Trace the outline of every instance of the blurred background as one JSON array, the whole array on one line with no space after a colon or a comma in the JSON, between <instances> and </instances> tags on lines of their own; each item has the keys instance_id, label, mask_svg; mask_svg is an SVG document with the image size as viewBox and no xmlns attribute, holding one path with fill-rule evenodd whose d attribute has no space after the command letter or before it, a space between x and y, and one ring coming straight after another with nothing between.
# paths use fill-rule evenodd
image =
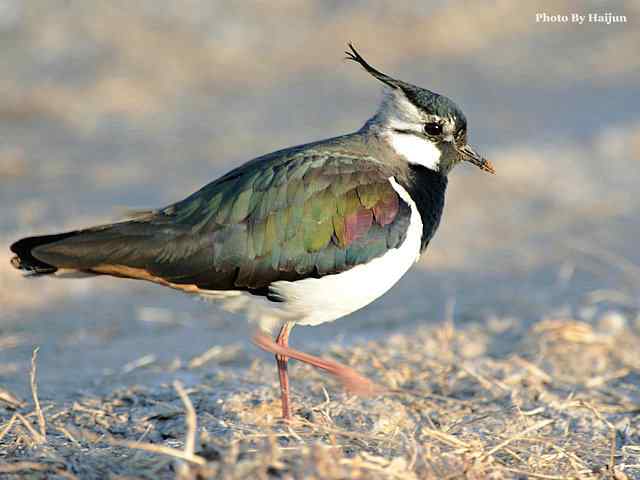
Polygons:
<instances>
[{"instance_id":1,"label":"blurred background","mask_svg":"<svg viewBox=\"0 0 640 480\"><path fill-rule=\"evenodd\" d=\"M527 2L497 1L488 9L486 2L300 2L142 1L0 0L0 383L25 393L32 346L40 345L42 395L52 398L108 384L105 374L115 374L118 382L154 382L157 375L135 376L139 366L155 364L176 366L210 347L236 341L244 351L232 368L245 368L258 353L245 338L245 320L184 295L141 282L99 278L87 280L25 279L9 265L9 244L22 236L75 228L115 220L127 209L158 207L174 202L248 159L276 149L354 131L377 109L382 88L356 65L342 60L346 43L351 40L372 64L388 74L452 97L468 115L471 142L493 162L499 174L491 176L462 165L452 173L443 224L420 264L382 299L354 315L327 326L297 329L292 342L317 352L332 337L347 343L394 331L410 332L419 324L449 319L461 327L472 321L500 333L488 354L501 355L538 320L563 315L593 323L612 309L637 319L640 272L638 197L640 144L640 5L637 1ZM535 14L625 14L628 23L598 24L536 23Z\"/></svg>"}]
</instances>

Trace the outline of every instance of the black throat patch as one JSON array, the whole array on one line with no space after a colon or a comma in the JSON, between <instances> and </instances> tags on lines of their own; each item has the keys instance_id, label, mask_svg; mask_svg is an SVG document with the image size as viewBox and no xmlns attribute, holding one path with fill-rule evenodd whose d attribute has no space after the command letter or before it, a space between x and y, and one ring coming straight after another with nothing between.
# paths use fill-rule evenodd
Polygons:
<instances>
[{"instance_id":1,"label":"black throat patch","mask_svg":"<svg viewBox=\"0 0 640 480\"><path fill-rule=\"evenodd\" d=\"M445 193L447 185L447 177L439 173L419 165L409 164L410 173L406 180L398 180L401 185L406 189L412 199L415 203L421 218L423 229L421 240L421 251L424 251L435 233L439 225L444 207L445 197Z\"/></svg>"}]
</instances>

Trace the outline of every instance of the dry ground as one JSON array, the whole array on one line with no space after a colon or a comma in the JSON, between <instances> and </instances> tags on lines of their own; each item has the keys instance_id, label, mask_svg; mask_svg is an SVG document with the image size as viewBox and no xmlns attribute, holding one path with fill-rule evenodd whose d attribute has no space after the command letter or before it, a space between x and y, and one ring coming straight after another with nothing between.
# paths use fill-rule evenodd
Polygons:
<instances>
[{"instance_id":1,"label":"dry ground","mask_svg":"<svg viewBox=\"0 0 640 480\"><path fill-rule=\"evenodd\" d=\"M513 319L496 317L457 328L450 319L433 328L421 327L411 334L398 334L346 348L334 343L326 354L357 368L390 389L390 393L369 400L351 397L310 367L296 364L292 369L296 415L291 425L281 424L273 364L257 360L244 372L223 367L243 352L237 345L216 348L182 365L155 365L143 359L127 368L166 369L176 377L190 371L190 386L183 388L180 383L117 389L103 396L84 395L71 402L42 401L38 411L32 398L22 400L3 390L1 398L0 443L4 460L0 465L1 478L165 478L358 478L539 478L543 479L640 478L640 362L637 351L640 340L640 324L637 320L611 310L592 323L560 316L546 318L515 340L505 355L491 356L491 342L500 342L517 327Z\"/></svg>"}]
</instances>

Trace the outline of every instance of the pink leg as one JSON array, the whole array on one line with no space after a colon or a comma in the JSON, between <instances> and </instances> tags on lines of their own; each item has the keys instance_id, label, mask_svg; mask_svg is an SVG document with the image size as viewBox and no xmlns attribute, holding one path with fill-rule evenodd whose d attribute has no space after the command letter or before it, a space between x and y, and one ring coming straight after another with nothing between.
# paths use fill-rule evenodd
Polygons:
<instances>
[{"instance_id":1,"label":"pink leg","mask_svg":"<svg viewBox=\"0 0 640 480\"><path fill-rule=\"evenodd\" d=\"M268 352L275 354L277 358L292 358L309 364L326 371L336 377L344 386L351 393L363 396L368 396L382 393L384 389L359 374L354 370L337 362L316 357L309 354L292 349L282 342L274 341L267 335L261 332L257 332L253 338L253 342L260 348ZM283 416L285 416L284 399L284 390L282 390L282 374L281 377L281 389L283 393ZM285 377L286 375L286 359L285 361ZM287 384L287 400L288 398L288 382ZM278 365L280 373L281 372L280 363Z\"/></svg>"},{"instance_id":2,"label":"pink leg","mask_svg":"<svg viewBox=\"0 0 640 480\"><path fill-rule=\"evenodd\" d=\"M277 353L275 355L277 363L281 393L282 415L283 419L287 420L291 420L291 408L289 392L288 365L288 357ZM288 348L288 340L289 334L295 324L287 322L282 327L276 339L275 344L285 348Z\"/></svg>"}]
</instances>

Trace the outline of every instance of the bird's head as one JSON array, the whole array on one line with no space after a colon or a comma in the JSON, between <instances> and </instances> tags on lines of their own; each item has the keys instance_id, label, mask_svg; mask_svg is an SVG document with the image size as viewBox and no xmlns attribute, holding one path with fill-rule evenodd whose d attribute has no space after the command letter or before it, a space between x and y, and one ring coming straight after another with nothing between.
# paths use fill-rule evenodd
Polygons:
<instances>
[{"instance_id":1,"label":"bird's head","mask_svg":"<svg viewBox=\"0 0 640 480\"><path fill-rule=\"evenodd\" d=\"M345 52L348 59L357 62L372 76L387 86L387 91L377 114L368 121L366 127L374 131L387 141L393 149L410 163L417 164L446 175L458 162L467 161L490 173L495 173L492 164L475 151L467 142L467 123L465 115L457 105L447 97L391 77L374 68L349 44L350 51Z\"/></svg>"}]
</instances>

